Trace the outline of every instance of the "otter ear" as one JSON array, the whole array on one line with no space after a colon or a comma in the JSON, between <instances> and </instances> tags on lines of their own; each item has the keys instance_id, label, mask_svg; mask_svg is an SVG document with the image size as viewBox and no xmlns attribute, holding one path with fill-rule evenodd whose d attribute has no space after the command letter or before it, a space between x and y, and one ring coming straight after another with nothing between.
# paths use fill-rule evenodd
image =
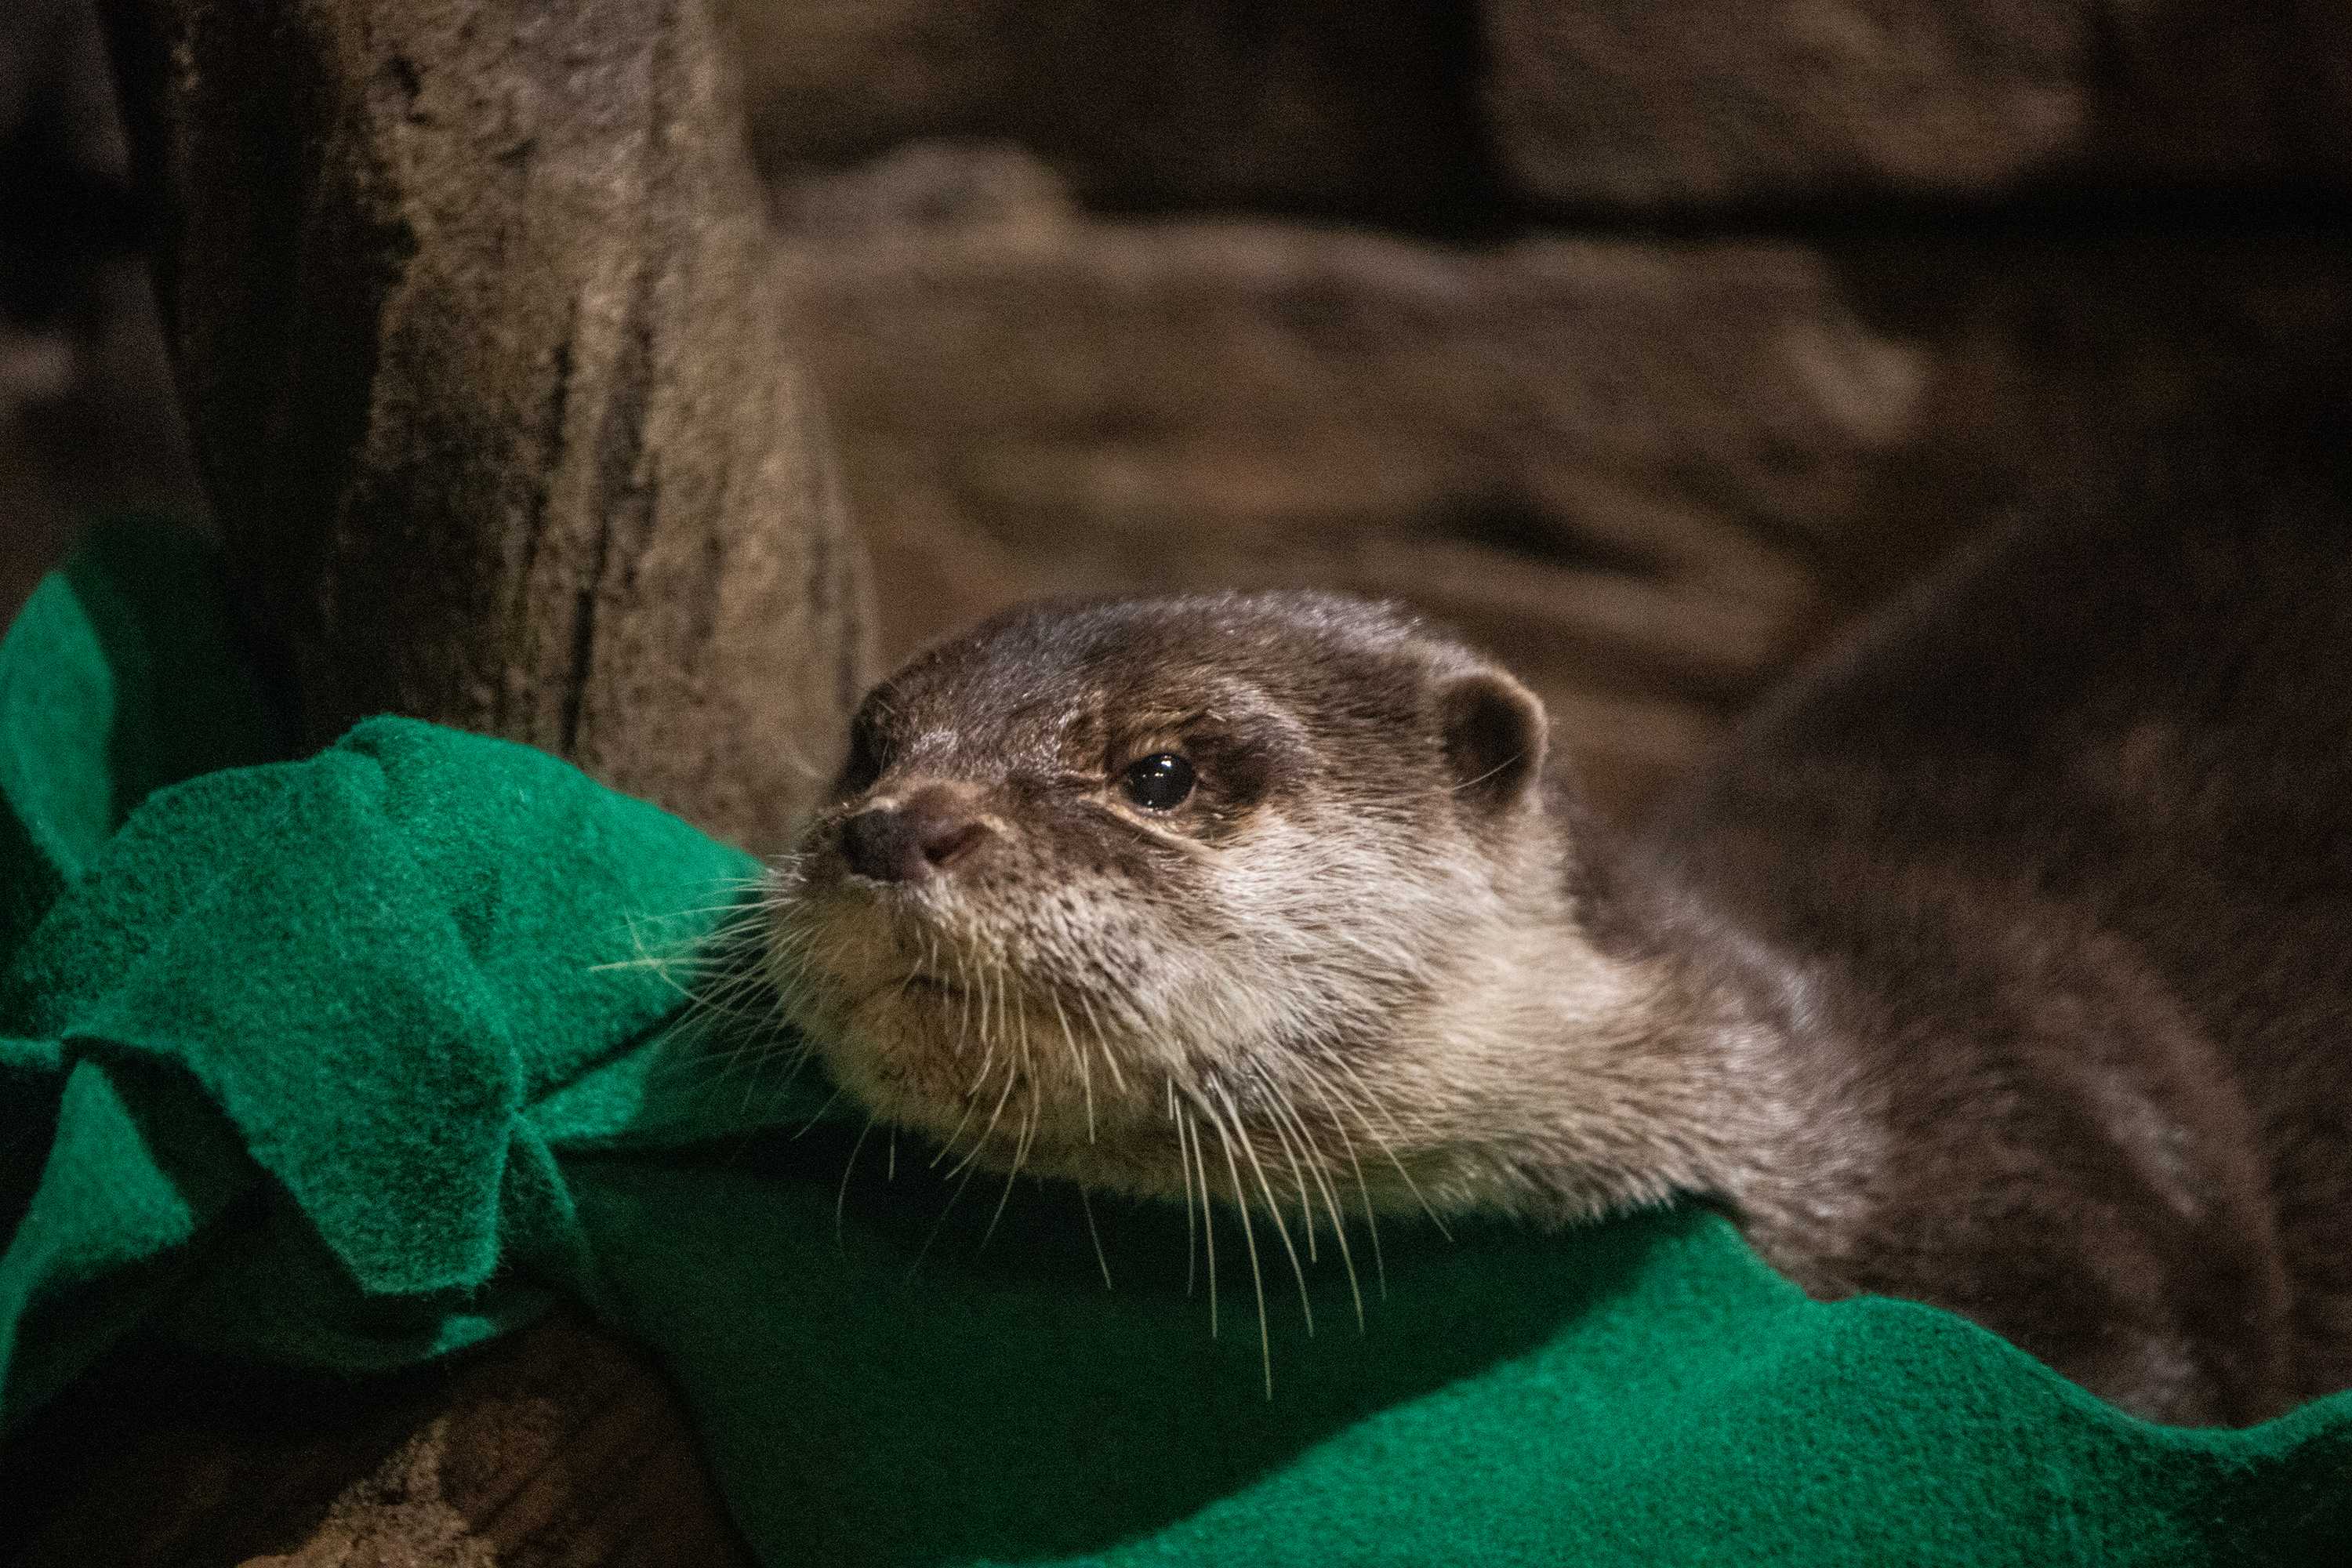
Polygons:
<instances>
[{"instance_id":1,"label":"otter ear","mask_svg":"<svg viewBox=\"0 0 2352 1568\"><path fill-rule=\"evenodd\" d=\"M1540 700L1518 679L1497 668L1488 668L1453 678L1439 689L1438 712L1445 758L1457 793L1494 808L1507 805L1522 797L1540 773L1547 749L1548 721Z\"/></svg>"}]
</instances>

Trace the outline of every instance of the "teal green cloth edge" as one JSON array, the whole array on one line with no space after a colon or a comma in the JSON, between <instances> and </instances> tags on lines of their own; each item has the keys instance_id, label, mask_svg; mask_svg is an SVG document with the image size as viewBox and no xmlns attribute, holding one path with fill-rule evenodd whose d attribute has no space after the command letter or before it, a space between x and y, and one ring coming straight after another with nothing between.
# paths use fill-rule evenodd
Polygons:
<instances>
[{"instance_id":1,"label":"teal green cloth edge","mask_svg":"<svg viewBox=\"0 0 2352 1568\"><path fill-rule=\"evenodd\" d=\"M1268 1298L1276 1394L1265 1396L1242 1258L1225 1237L1220 1334L1186 1289L1181 1215L1024 1186L984 1246L989 1199L940 1217L947 1192L914 1151L885 1150L777 1052L746 1078L678 1005L692 953L752 868L745 857L529 749L401 721L373 721L312 760L236 767L272 743L257 700L226 691L226 617L174 611L202 552L115 546L45 583L0 649L0 1415L13 1424L134 1329L292 1364L363 1371L446 1353L571 1298L658 1348L677 1379L745 1532L769 1561L894 1562L2287 1562L2352 1538L2352 1396L2338 1395L2245 1433L2157 1428L2105 1407L1972 1325L1905 1302L1811 1303L1757 1263L1719 1219L1671 1211L1566 1237L1391 1227L1361 1338L1328 1258L1310 1273L1314 1337L1279 1291ZM1117 1287L1104 1289L1084 1224L1097 1218Z\"/></svg>"}]
</instances>

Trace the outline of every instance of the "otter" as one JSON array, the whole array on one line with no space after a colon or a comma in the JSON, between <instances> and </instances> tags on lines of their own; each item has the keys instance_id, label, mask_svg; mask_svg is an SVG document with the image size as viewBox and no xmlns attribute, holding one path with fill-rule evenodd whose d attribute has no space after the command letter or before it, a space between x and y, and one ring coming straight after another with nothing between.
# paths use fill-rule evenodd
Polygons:
<instances>
[{"instance_id":1,"label":"otter","mask_svg":"<svg viewBox=\"0 0 2352 1568\"><path fill-rule=\"evenodd\" d=\"M1363 1210L1505 1214L1560 1225L1679 1198L1720 1205L1762 1257L1815 1297L1893 1294L1961 1312L2125 1409L2173 1423L2247 1425L2352 1382L2352 554L2331 500L2284 489L2280 501L2014 530L1851 640L1770 700L1690 786L1637 830L1615 831L1580 805L1538 698L1503 667L1395 606L1302 590L1023 607L919 655L863 702L839 788L772 876L767 962L789 1012L848 1095L983 1164L1224 1210L1271 1242Z\"/></svg>"}]
</instances>

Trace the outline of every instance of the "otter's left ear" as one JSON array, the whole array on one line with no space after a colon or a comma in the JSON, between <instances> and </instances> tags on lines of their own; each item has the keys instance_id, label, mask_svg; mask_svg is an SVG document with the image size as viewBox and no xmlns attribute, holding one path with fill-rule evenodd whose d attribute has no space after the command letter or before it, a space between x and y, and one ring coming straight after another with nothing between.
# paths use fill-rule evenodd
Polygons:
<instances>
[{"instance_id":1,"label":"otter's left ear","mask_svg":"<svg viewBox=\"0 0 2352 1568\"><path fill-rule=\"evenodd\" d=\"M1486 668L1450 679L1438 692L1438 712L1445 758L1457 793L1494 808L1517 802L1539 776L1547 750L1548 721L1540 700L1525 684L1498 668Z\"/></svg>"}]
</instances>

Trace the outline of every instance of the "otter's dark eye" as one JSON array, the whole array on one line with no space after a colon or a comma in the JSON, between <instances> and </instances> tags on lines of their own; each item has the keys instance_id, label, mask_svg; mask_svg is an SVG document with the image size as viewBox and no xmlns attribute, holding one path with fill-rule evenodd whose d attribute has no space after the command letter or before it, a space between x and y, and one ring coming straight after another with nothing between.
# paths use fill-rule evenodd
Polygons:
<instances>
[{"instance_id":1,"label":"otter's dark eye","mask_svg":"<svg viewBox=\"0 0 2352 1568\"><path fill-rule=\"evenodd\" d=\"M1195 780L1194 769L1183 756L1170 752L1147 756L1128 767L1122 782L1127 794L1137 805L1150 810L1167 811L1180 805L1192 794Z\"/></svg>"}]
</instances>

